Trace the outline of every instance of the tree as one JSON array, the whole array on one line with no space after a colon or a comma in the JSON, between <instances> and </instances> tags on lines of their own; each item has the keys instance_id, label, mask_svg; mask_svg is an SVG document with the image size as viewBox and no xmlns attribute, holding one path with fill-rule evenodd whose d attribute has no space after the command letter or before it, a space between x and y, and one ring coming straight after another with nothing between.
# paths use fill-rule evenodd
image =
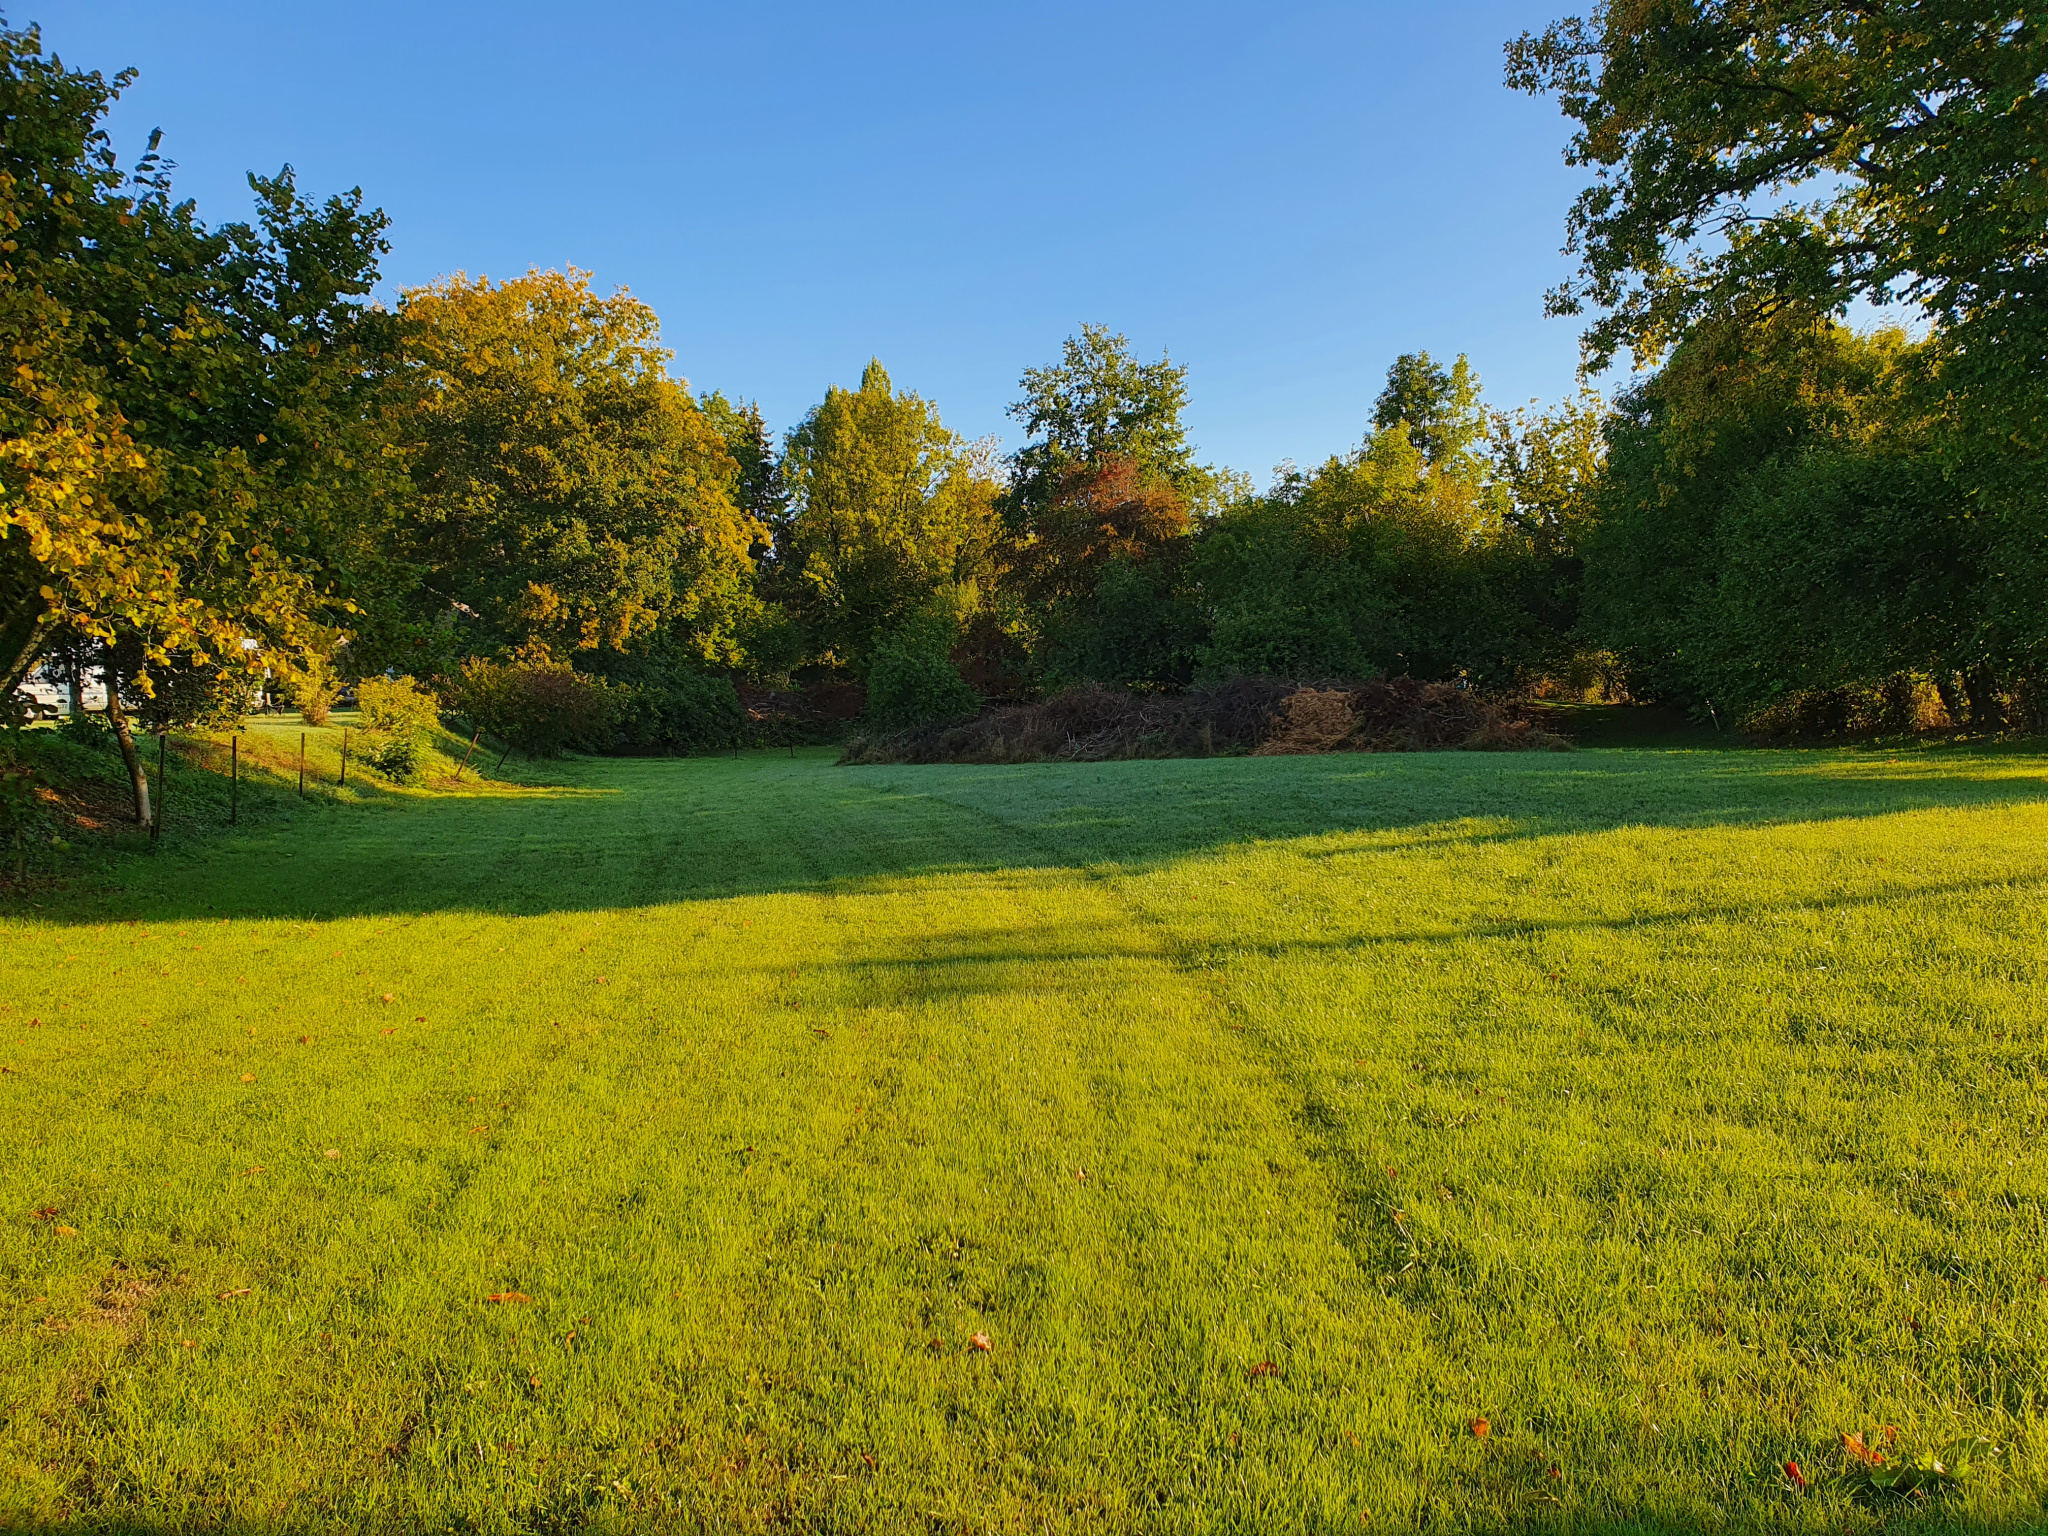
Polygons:
<instances>
[{"instance_id":1,"label":"tree","mask_svg":"<svg viewBox=\"0 0 2048 1536\"><path fill-rule=\"evenodd\" d=\"M1527 91L1553 93L1578 126L1566 159L1596 172L1570 214L1568 249L1580 257L1579 273L1549 297L1553 314L1599 310L1585 333L1589 361L1598 368L1627 348L1644 364L1676 356L1702 326L1714 330L1708 353L1755 357L1782 349L1781 317L1795 328L1841 317L1854 299L1912 303L1931 324L1931 344L1906 373L1929 427L1913 475L1941 471L1921 515L1971 524L1966 540L1887 518L1910 550L1945 549L1972 562L1941 573L1973 606L1944 622L1966 626L1981 698L2006 690L2048 697L2048 497L2039 466L2048 442L2048 184L2041 175L2042 123L2048 112L2048 19L2016 0L1951 0L1925 5L1787 0L1635 0L1606 4L1509 45L1508 82ZM1844 508L1845 481L1810 482L1826 506Z\"/></svg>"},{"instance_id":2,"label":"tree","mask_svg":"<svg viewBox=\"0 0 2048 1536\"><path fill-rule=\"evenodd\" d=\"M500 284L459 274L404 293L401 304L407 363L398 427L411 446L421 509L412 540L428 603L462 615L459 645L468 650L540 648L565 660L579 653L618 652L665 637L683 645L704 665L742 666L745 630L758 608L751 551L769 536L764 524L733 500L742 472L718 431L668 371L654 312L622 290L604 298L591 290L588 273L539 271Z\"/></svg>"},{"instance_id":3,"label":"tree","mask_svg":"<svg viewBox=\"0 0 2048 1536\"><path fill-rule=\"evenodd\" d=\"M298 196L289 166L275 178L249 178L258 200L258 222L207 229L190 203L175 203L156 139L131 176L123 177L99 121L132 74L108 80L43 57L37 31L0 28L0 102L9 126L1 156L0 334L17 362L0 387L0 684L10 690L37 655L65 630L92 647L108 674L109 709L129 765L139 821L150 815L126 715L126 700L150 697L169 668L254 675L266 666L289 673L303 654L327 651L378 579L391 478L366 400L378 374L378 326L361 301L374 282L385 220L354 192L315 208ZM239 682L206 680L199 692L235 697Z\"/></svg>"},{"instance_id":4,"label":"tree","mask_svg":"<svg viewBox=\"0 0 2048 1536\"><path fill-rule=\"evenodd\" d=\"M1893 330L1864 338L1822 317L1786 311L1764 326L1697 326L1663 369L1624 395L1608 428L1609 450L1592 523L1583 536L1587 634L1624 655L1636 687L1738 720L1792 693L1873 684L1900 672L1972 677L1985 713L1994 713L1975 617L1987 571L1986 529L1942 472L1916 378L1931 350Z\"/></svg>"},{"instance_id":5,"label":"tree","mask_svg":"<svg viewBox=\"0 0 2048 1536\"><path fill-rule=\"evenodd\" d=\"M736 504L770 530L781 523L787 505L774 445L757 402L732 403L716 390L700 393L697 403L705 418L724 443L737 468L731 496Z\"/></svg>"},{"instance_id":6,"label":"tree","mask_svg":"<svg viewBox=\"0 0 2048 1536\"><path fill-rule=\"evenodd\" d=\"M934 406L913 393L897 392L879 361L869 362L857 391L834 386L787 437L781 470L792 508L778 551L781 592L807 633L813 656L864 673L877 645L912 621L944 589L965 589L972 605L992 577L991 556L999 533L995 502L998 488L961 438L944 427Z\"/></svg>"},{"instance_id":7,"label":"tree","mask_svg":"<svg viewBox=\"0 0 2048 1536\"><path fill-rule=\"evenodd\" d=\"M2040 177L2041 123L2048 110L2048 20L2020 0L1947 0L1939 6L1785 0L1633 0L1605 4L1508 45L1507 81L1523 91L1554 94L1578 126L1566 160L1598 172L1571 212L1569 250L1581 257L1580 273L1550 296L1553 314L1603 309L1586 334L1596 366L1627 346L1653 361L1699 319L1791 303L1834 314L1856 297L1915 301L1981 366L2024 383L2048 361L2048 189Z\"/></svg>"},{"instance_id":8,"label":"tree","mask_svg":"<svg viewBox=\"0 0 2048 1536\"><path fill-rule=\"evenodd\" d=\"M1486 419L1479 406L1480 387L1463 353L1449 371L1436 364L1427 352L1402 354L1389 368L1385 387L1376 401L1373 422L1376 429L1403 428L1427 464L1448 466L1458 463L1484 435Z\"/></svg>"},{"instance_id":9,"label":"tree","mask_svg":"<svg viewBox=\"0 0 2048 1536\"><path fill-rule=\"evenodd\" d=\"M1163 480L1185 500L1202 480L1180 418L1186 403L1186 369L1164 356L1150 364L1134 357L1124 336L1110 334L1104 326L1084 324L1080 334L1066 339L1060 364L1026 369L1021 379L1025 397L1009 407L1009 415L1023 423L1031 440L1013 456L1010 501L1013 524L1028 524L1035 510L1049 503L1069 470L1115 458L1129 464L1141 478Z\"/></svg>"}]
</instances>

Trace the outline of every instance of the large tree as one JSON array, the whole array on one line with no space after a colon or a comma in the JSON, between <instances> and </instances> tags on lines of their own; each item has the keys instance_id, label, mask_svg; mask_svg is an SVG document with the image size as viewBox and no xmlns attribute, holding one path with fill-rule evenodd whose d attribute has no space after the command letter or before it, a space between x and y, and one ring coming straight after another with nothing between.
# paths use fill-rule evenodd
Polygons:
<instances>
[{"instance_id":1,"label":"large tree","mask_svg":"<svg viewBox=\"0 0 2048 1536\"><path fill-rule=\"evenodd\" d=\"M428 601L459 616L456 643L465 651L543 649L559 658L668 642L707 665L743 665L747 629L756 616L752 553L768 530L735 500L741 472L720 433L669 370L653 310L623 290L606 297L591 290L588 273L539 271L501 283L458 275L406 292L400 306L408 358L400 429L410 445L421 507L412 542Z\"/></svg>"},{"instance_id":2,"label":"large tree","mask_svg":"<svg viewBox=\"0 0 2048 1536\"><path fill-rule=\"evenodd\" d=\"M1150 363L1133 356L1127 339L1098 325L1084 324L1079 335L1066 338L1060 363L1025 370L1021 382L1025 394L1008 412L1024 425L1030 441L1013 456L1010 496L1013 520L1023 524L1054 499L1076 466L1099 466L1112 459L1128 463L1142 479L1163 481L1185 500L1198 489L1204 473L1195 462L1181 417L1187 398L1186 369L1166 356Z\"/></svg>"},{"instance_id":3,"label":"large tree","mask_svg":"<svg viewBox=\"0 0 2048 1536\"><path fill-rule=\"evenodd\" d=\"M1479 444L1486 430L1486 418L1479 405L1480 385L1466 357L1461 353L1449 370L1442 367L1426 351L1400 355L1389 368L1385 386L1375 404L1373 426L1380 430L1402 427L1428 464L1450 466Z\"/></svg>"},{"instance_id":4,"label":"large tree","mask_svg":"<svg viewBox=\"0 0 2048 1536\"><path fill-rule=\"evenodd\" d=\"M2048 18L2021 0L1835 0L1614 0L1509 45L1508 80L1522 90L1555 94L1579 127L1566 158L1597 173L1570 216L1570 248L1582 258L1579 275L1552 294L1554 312L1601 309L1587 338L1597 363L1626 346L1657 355L1699 318L1793 300L1832 313L1856 297L1908 299L2018 379L2048 360L2048 190L2039 162L2048 138Z\"/></svg>"},{"instance_id":5,"label":"large tree","mask_svg":"<svg viewBox=\"0 0 2048 1536\"><path fill-rule=\"evenodd\" d=\"M998 488L972 447L944 426L935 407L914 393L897 391L879 361L870 361L856 391L833 386L788 436L781 469L791 509L778 549L780 591L804 627L816 659L864 672L877 646L938 603L964 618L985 596L999 528L994 504Z\"/></svg>"},{"instance_id":6,"label":"large tree","mask_svg":"<svg viewBox=\"0 0 2048 1536\"><path fill-rule=\"evenodd\" d=\"M1949 612L1941 649L1967 676L1992 678L2040 717L2048 703L2048 502L2040 469L2048 428L2048 19L2021 0L1613 0L1509 45L1508 80L1524 90L1554 93L1578 126L1566 158L1596 173L1571 213L1569 247L1580 259L1579 273L1550 296L1553 313L1594 312L1585 335L1589 361L1601 367L1626 348L1643 364L1674 354L1705 326L1715 355L1757 358L1782 348L1781 318L1797 329L1845 316L1855 300L1907 303L1930 322L1931 345L1909 373L1931 427L1914 472L1935 475L1938 489L1861 526L1890 526L1908 550L1976 551L1975 564L1938 573L1970 597L1966 613ZM1847 480L1812 480L1812 494L1841 509ZM1915 516L1971 525L1952 538L1915 526Z\"/></svg>"},{"instance_id":7,"label":"large tree","mask_svg":"<svg viewBox=\"0 0 2048 1536\"><path fill-rule=\"evenodd\" d=\"M386 338L362 299L374 282L385 220L352 193L313 207L298 195L288 166L277 178L250 177L259 204L256 223L206 227L190 203L172 201L169 164L151 150L124 176L99 121L130 78L72 71L42 52L37 31L0 28L0 108L9 127L0 146L0 333L15 362L0 384L0 689L9 692L43 649L66 632L110 670L109 705L135 781L138 820L149 812L122 704L174 668L212 673L295 668L303 657L333 648L360 605L380 590L392 476L372 404Z\"/></svg>"}]
</instances>

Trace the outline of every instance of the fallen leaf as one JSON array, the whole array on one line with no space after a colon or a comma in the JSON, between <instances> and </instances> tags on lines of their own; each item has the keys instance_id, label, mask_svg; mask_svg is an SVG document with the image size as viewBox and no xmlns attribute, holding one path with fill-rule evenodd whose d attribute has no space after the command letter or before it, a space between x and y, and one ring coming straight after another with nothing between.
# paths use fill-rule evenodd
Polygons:
<instances>
[{"instance_id":1,"label":"fallen leaf","mask_svg":"<svg viewBox=\"0 0 2048 1536\"><path fill-rule=\"evenodd\" d=\"M1477 1438L1486 1438L1490 1433L1490 1422L1484 1416L1471 1421L1469 1426L1471 1434Z\"/></svg>"},{"instance_id":2,"label":"fallen leaf","mask_svg":"<svg viewBox=\"0 0 2048 1536\"><path fill-rule=\"evenodd\" d=\"M381 1030L381 1034L386 1035L390 1035L395 1033L395 1028L388 1027Z\"/></svg>"},{"instance_id":3,"label":"fallen leaf","mask_svg":"<svg viewBox=\"0 0 2048 1536\"><path fill-rule=\"evenodd\" d=\"M531 1303L532 1297L520 1291L512 1290L488 1295L486 1299L491 1302L505 1304L520 1304Z\"/></svg>"},{"instance_id":4,"label":"fallen leaf","mask_svg":"<svg viewBox=\"0 0 2048 1536\"><path fill-rule=\"evenodd\" d=\"M253 1083L255 1079L254 1073L246 1073L241 1074L240 1081L244 1083Z\"/></svg>"},{"instance_id":5,"label":"fallen leaf","mask_svg":"<svg viewBox=\"0 0 2048 1536\"><path fill-rule=\"evenodd\" d=\"M474 1134L486 1132L488 1128L482 1125L479 1125L470 1127L470 1133Z\"/></svg>"},{"instance_id":6,"label":"fallen leaf","mask_svg":"<svg viewBox=\"0 0 2048 1536\"><path fill-rule=\"evenodd\" d=\"M310 1044L313 1038L309 1035L302 1035L300 1038L300 1044Z\"/></svg>"},{"instance_id":7,"label":"fallen leaf","mask_svg":"<svg viewBox=\"0 0 2048 1536\"><path fill-rule=\"evenodd\" d=\"M381 1001L388 1003L395 1001L394 994L388 993L382 994Z\"/></svg>"},{"instance_id":8,"label":"fallen leaf","mask_svg":"<svg viewBox=\"0 0 2048 1536\"><path fill-rule=\"evenodd\" d=\"M57 1215L58 1207L44 1207L37 1209L31 1213L33 1220L46 1221Z\"/></svg>"},{"instance_id":9,"label":"fallen leaf","mask_svg":"<svg viewBox=\"0 0 2048 1536\"><path fill-rule=\"evenodd\" d=\"M1866 1464L1875 1467L1881 1467L1886 1463L1883 1455L1867 1446L1859 1433L1850 1432L1841 1434L1842 1444L1849 1453Z\"/></svg>"},{"instance_id":10,"label":"fallen leaf","mask_svg":"<svg viewBox=\"0 0 2048 1536\"><path fill-rule=\"evenodd\" d=\"M59 1224L52 1229L55 1234L61 1236L78 1236L77 1228Z\"/></svg>"},{"instance_id":11,"label":"fallen leaf","mask_svg":"<svg viewBox=\"0 0 2048 1536\"><path fill-rule=\"evenodd\" d=\"M821 1028L813 1028L812 1033L819 1038L829 1038L829 1032Z\"/></svg>"},{"instance_id":12,"label":"fallen leaf","mask_svg":"<svg viewBox=\"0 0 2048 1536\"><path fill-rule=\"evenodd\" d=\"M1796 1460L1788 1460L1783 1465L1783 1470L1788 1479L1800 1490L1808 1489L1809 1483Z\"/></svg>"},{"instance_id":13,"label":"fallen leaf","mask_svg":"<svg viewBox=\"0 0 2048 1536\"><path fill-rule=\"evenodd\" d=\"M426 1016L415 1016L414 1022L426 1022Z\"/></svg>"},{"instance_id":14,"label":"fallen leaf","mask_svg":"<svg viewBox=\"0 0 2048 1536\"><path fill-rule=\"evenodd\" d=\"M251 1287L242 1287L217 1293L217 1300L223 1301L245 1296L251 1294Z\"/></svg>"},{"instance_id":15,"label":"fallen leaf","mask_svg":"<svg viewBox=\"0 0 2048 1536\"><path fill-rule=\"evenodd\" d=\"M1279 1369L1273 1362L1264 1361L1252 1366L1250 1374L1255 1379L1269 1377L1276 1377L1280 1374Z\"/></svg>"},{"instance_id":16,"label":"fallen leaf","mask_svg":"<svg viewBox=\"0 0 2048 1536\"><path fill-rule=\"evenodd\" d=\"M334 1160L339 1158L341 1154L337 1148L329 1148L324 1151L323 1156L327 1159Z\"/></svg>"},{"instance_id":17,"label":"fallen leaf","mask_svg":"<svg viewBox=\"0 0 2048 1536\"><path fill-rule=\"evenodd\" d=\"M988 1335L984 1333L976 1333L971 1335L968 1341L971 1350L982 1352L992 1352L992 1343Z\"/></svg>"},{"instance_id":18,"label":"fallen leaf","mask_svg":"<svg viewBox=\"0 0 2048 1536\"><path fill-rule=\"evenodd\" d=\"M192 1349L196 1347L195 1341L189 1340L185 1340L181 1342L181 1347L188 1349Z\"/></svg>"},{"instance_id":19,"label":"fallen leaf","mask_svg":"<svg viewBox=\"0 0 2048 1536\"><path fill-rule=\"evenodd\" d=\"M541 1384L540 1379L537 1375L530 1375L529 1379L530 1387L539 1388Z\"/></svg>"}]
</instances>

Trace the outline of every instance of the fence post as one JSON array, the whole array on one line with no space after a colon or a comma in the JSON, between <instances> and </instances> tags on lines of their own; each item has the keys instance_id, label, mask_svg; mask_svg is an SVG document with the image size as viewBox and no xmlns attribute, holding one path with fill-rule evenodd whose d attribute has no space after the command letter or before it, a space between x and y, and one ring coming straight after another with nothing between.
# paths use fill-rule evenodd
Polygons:
<instances>
[{"instance_id":1,"label":"fence post","mask_svg":"<svg viewBox=\"0 0 2048 1536\"><path fill-rule=\"evenodd\" d=\"M349 729L345 727L344 732L344 741L341 756L341 765L338 783L338 787L345 786L348 761L350 734Z\"/></svg>"},{"instance_id":2,"label":"fence post","mask_svg":"<svg viewBox=\"0 0 2048 1536\"><path fill-rule=\"evenodd\" d=\"M231 734L231 804L230 819L231 825L236 824L238 817L238 758L239 730Z\"/></svg>"},{"instance_id":3,"label":"fence post","mask_svg":"<svg viewBox=\"0 0 2048 1536\"><path fill-rule=\"evenodd\" d=\"M307 733L302 730L301 741L301 751L299 761L298 793L303 799L305 791L305 768Z\"/></svg>"}]
</instances>

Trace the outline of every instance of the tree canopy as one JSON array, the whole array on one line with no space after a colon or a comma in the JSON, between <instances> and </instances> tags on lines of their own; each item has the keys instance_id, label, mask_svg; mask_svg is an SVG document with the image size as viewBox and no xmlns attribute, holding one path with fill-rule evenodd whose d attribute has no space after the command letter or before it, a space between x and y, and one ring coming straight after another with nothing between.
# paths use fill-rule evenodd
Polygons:
<instances>
[{"instance_id":1,"label":"tree canopy","mask_svg":"<svg viewBox=\"0 0 2048 1536\"><path fill-rule=\"evenodd\" d=\"M672 639L707 663L738 663L754 608L752 552L769 530L735 499L742 471L717 428L668 371L655 315L625 291L603 297L574 271L538 271L501 283L457 275L406 293L400 305L406 360L399 429L411 446L420 503L411 539L428 598L459 613L465 648L537 648L562 657L586 651L624 651L658 636Z\"/></svg>"}]
</instances>

